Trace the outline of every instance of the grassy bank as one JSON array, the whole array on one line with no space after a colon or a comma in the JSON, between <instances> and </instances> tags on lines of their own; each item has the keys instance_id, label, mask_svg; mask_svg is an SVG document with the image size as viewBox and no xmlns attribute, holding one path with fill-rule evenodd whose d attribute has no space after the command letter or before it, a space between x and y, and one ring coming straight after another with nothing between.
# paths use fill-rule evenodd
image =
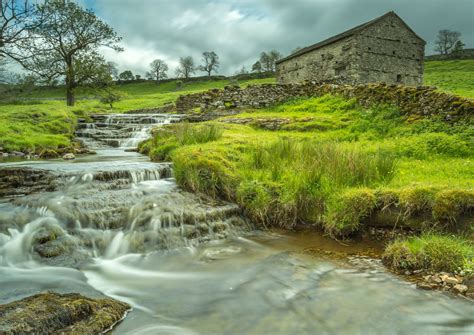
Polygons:
<instances>
[{"instance_id":1,"label":"grassy bank","mask_svg":"<svg viewBox=\"0 0 474 335\"><path fill-rule=\"evenodd\" d=\"M176 180L187 189L238 202L253 220L265 226L281 226L290 227L299 222L321 225L333 236L346 236L360 230L376 211L389 210L395 211L398 223L417 228L422 224L431 228L443 228L454 224L473 209L474 205L472 131L469 118L452 125L435 118L411 120L400 115L395 108L380 106L364 110L353 101L327 95L319 98L296 100L276 107L245 113L198 125L174 125L156 132L152 140L144 143L141 148L156 160L170 160L174 161ZM244 120L246 124L239 124L239 119Z\"/></svg>"},{"instance_id":2,"label":"grassy bank","mask_svg":"<svg viewBox=\"0 0 474 335\"><path fill-rule=\"evenodd\" d=\"M0 147L7 152L14 151L20 151L40 154L44 154L50 150L63 149L67 150L72 145L71 142L74 133L77 120L76 113L65 108L38 105L39 103L34 104L18 105L11 104L9 105L0 105L0 116L3 120L0 124Z\"/></svg>"}]
</instances>

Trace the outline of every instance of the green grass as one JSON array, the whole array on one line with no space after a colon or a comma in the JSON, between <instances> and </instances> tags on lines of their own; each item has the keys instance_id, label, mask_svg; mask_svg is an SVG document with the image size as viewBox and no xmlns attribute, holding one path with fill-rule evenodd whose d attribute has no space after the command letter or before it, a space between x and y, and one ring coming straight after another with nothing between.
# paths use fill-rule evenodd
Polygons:
<instances>
[{"instance_id":1,"label":"green grass","mask_svg":"<svg viewBox=\"0 0 474 335\"><path fill-rule=\"evenodd\" d=\"M159 133L150 141L143 144L142 149L156 160L170 160L174 161L176 180L186 189L238 202L252 219L264 226L279 226L290 227L297 223L320 224L333 236L346 236L361 230L374 212L381 209L389 190L394 198L393 205L402 217L401 223L412 227L410 220L422 214L433 226L451 224L474 208L472 159L473 155L471 120L467 119L451 125L434 117L429 119L411 119L392 107L377 106L367 109L360 107L353 100L327 95L319 98L299 99L262 110L254 110L208 123L209 127L220 127L222 131L219 136L196 144L182 142L182 127L173 125L167 128L164 136ZM262 125L261 120L286 119L278 129L269 130ZM436 210L444 191L451 192L451 196L444 195L444 215L439 215ZM225 123L236 118L246 118L249 123L245 125ZM188 125L186 130L191 132L194 126Z\"/></svg>"},{"instance_id":2,"label":"green grass","mask_svg":"<svg viewBox=\"0 0 474 335\"><path fill-rule=\"evenodd\" d=\"M407 270L423 269L435 271L443 271L452 272L463 271L471 273L474 268L474 244L470 241L463 238L455 236L427 233L420 236L397 240L389 244L386 249L383 256L384 263L393 269L398 270Z\"/></svg>"},{"instance_id":3,"label":"green grass","mask_svg":"<svg viewBox=\"0 0 474 335\"><path fill-rule=\"evenodd\" d=\"M159 107L175 101L179 95L202 91L214 88L222 88L230 83L228 80L215 80L184 84L182 88L178 90L176 81L159 84L152 82L147 82L118 85L114 88L124 94L124 100L114 104L114 108L110 109L108 105L100 103L97 93L86 89L78 89L76 96L77 100L75 107L67 107L64 100L51 100L55 99L63 99L65 95L64 88L46 89L39 88L31 91L16 91L8 103L0 102L0 116L2 120L0 127L0 147L7 151L19 151L40 153L46 150L64 149L72 146L72 139L77 117L86 117L94 113L118 113L136 109ZM274 82L274 78L266 78L241 81L238 84L244 87L253 84L270 83ZM83 100L84 96L91 98Z\"/></svg>"},{"instance_id":4,"label":"green grass","mask_svg":"<svg viewBox=\"0 0 474 335\"><path fill-rule=\"evenodd\" d=\"M76 115L63 108L53 107L50 105L34 104L36 105L0 105L0 114L2 121L0 124L0 147L8 151L26 151L39 154L46 150L51 150L70 147L76 123Z\"/></svg>"},{"instance_id":5,"label":"green grass","mask_svg":"<svg viewBox=\"0 0 474 335\"><path fill-rule=\"evenodd\" d=\"M474 99L474 59L467 60L459 60L437 61L429 61L425 62L424 84L431 86L437 86L440 90L469 98Z\"/></svg>"},{"instance_id":6,"label":"green grass","mask_svg":"<svg viewBox=\"0 0 474 335\"><path fill-rule=\"evenodd\" d=\"M114 103L112 111L106 105L100 103L100 92L84 88L77 89L76 93L77 105L81 106L88 109L97 110L104 112L121 112L136 109L150 108L159 107L175 101L180 95L198 92L216 88L223 88L227 85L233 84L233 82L228 80L213 80L209 81L204 81L183 83L182 87L178 88L177 81L171 81L162 83L158 83L151 81L122 84L117 84L113 86L114 90L121 93L123 98L120 102ZM43 89L39 88L15 93L17 98L28 99L65 99L65 91L64 87ZM243 80L236 83L240 86L243 87L254 84L272 83L276 82L274 78ZM65 101L50 101L46 100L40 102L55 105L58 103L65 105ZM85 98L89 99L84 101Z\"/></svg>"}]
</instances>

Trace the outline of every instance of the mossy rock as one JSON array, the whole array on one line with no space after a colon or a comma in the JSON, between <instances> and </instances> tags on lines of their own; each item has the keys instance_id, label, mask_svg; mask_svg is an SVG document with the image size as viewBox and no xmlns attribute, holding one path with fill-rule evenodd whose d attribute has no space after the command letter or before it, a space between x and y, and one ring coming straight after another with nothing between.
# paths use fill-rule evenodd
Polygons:
<instances>
[{"instance_id":1,"label":"mossy rock","mask_svg":"<svg viewBox=\"0 0 474 335\"><path fill-rule=\"evenodd\" d=\"M127 312L131 309L128 304L109 298L92 299L75 293L63 294L48 292L35 295L0 306L0 334L24 334L28 333L39 334L95 334L102 333L110 329L125 317Z\"/></svg>"}]
</instances>

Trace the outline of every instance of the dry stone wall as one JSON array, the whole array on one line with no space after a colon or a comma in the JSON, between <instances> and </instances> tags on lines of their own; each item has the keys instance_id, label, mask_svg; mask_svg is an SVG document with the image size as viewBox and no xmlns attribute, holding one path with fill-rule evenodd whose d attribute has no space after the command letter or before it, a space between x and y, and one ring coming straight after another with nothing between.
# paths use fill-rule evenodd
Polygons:
<instances>
[{"instance_id":1,"label":"dry stone wall","mask_svg":"<svg viewBox=\"0 0 474 335\"><path fill-rule=\"evenodd\" d=\"M441 115L448 121L457 119L461 117L474 115L474 100L460 97L437 91L435 87L429 87L421 86L417 87L397 85L375 84L348 85L308 82L304 84L275 84L253 85L243 88L236 86L228 86L223 89L213 89L209 91L180 96L176 102L176 109L178 113L185 113L200 112L204 114L214 113L227 110L231 111L244 108L262 108L300 97L317 97L327 94L340 95L349 99L354 98L360 105L367 107L379 104L388 104L398 107L403 114L424 116Z\"/></svg>"}]
</instances>

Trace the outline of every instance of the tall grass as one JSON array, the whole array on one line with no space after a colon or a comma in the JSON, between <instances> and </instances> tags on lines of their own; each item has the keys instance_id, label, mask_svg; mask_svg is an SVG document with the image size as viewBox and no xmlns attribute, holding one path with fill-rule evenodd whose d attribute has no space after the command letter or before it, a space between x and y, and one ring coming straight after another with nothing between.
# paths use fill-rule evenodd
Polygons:
<instances>
[{"instance_id":1,"label":"tall grass","mask_svg":"<svg viewBox=\"0 0 474 335\"><path fill-rule=\"evenodd\" d=\"M327 201L336 193L347 187L357 187L372 186L389 181L395 172L396 160L394 156L384 151L368 153L359 148L349 147L336 143L320 143L309 140L300 140L288 138L279 138L278 140L266 145L252 145L247 148L248 161L241 163L239 167L245 181L238 189L238 200L248 211L250 215L266 225L272 225L293 226L297 221L308 222L317 222L321 221L327 206Z\"/></svg>"}]
</instances>

